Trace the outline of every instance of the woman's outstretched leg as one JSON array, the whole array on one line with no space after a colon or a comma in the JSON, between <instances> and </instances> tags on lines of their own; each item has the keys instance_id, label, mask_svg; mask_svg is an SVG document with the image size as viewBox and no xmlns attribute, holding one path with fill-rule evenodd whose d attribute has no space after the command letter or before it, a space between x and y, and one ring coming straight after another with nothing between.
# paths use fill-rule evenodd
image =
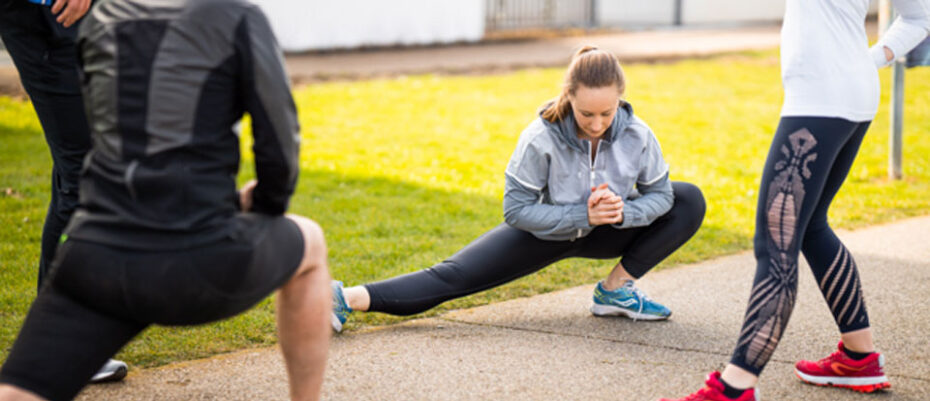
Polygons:
<instances>
[{"instance_id":1,"label":"woman's outstretched leg","mask_svg":"<svg viewBox=\"0 0 930 401\"><path fill-rule=\"evenodd\" d=\"M377 282L341 290L345 305L352 311L369 311L400 315L410 315L426 311L446 301L489 289L535 272L572 254L574 245L571 241L543 241L528 233L503 223L486 233L446 260L429 268Z\"/></svg>"}]
</instances>

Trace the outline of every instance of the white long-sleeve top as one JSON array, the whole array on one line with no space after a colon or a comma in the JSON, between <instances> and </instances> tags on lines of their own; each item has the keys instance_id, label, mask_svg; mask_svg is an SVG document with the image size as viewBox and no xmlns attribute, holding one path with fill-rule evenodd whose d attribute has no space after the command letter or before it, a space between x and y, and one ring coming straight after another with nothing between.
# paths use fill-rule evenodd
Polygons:
<instances>
[{"instance_id":1,"label":"white long-sleeve top","mask_svg":"<svg viewBox=\"0 0 930 401\"><path fill-rule=\"evenodd\" d=\"M781 116L796 116L838 117L857 122L873 120L879 104L880 86L876 69L887 64L882 47L888 47L896 58L904 55L930 34L930 0L891 0L899 16L878 43L870 51L865 27L865 20L870 0L787 0L785 16L781 33L781 65L785 97Z\"/></svg>"}]
</instances>

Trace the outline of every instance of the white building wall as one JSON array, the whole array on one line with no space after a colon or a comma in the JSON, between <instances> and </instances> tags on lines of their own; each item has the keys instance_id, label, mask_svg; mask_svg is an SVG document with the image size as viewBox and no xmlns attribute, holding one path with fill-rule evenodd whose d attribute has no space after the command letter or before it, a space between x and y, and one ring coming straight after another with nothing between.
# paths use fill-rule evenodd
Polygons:
<instances>
[{"instance_id":1,"label":"white building wall","mask_svg":"<svg viewBox=\"0 0 930 401\"><path fill-rule=\"evenodd\" d=\"M300 0L252 0L265 11L282 47L288 51L318 50L375 46L435 44L480 41L485 33L485 0ZM682 0L682 19L685 26L780 21L783 15L785 0ZM634 28L670 26L674 22L675 0L596 0L597 24L602 27ZM577 21L580 10L569 6L569 0L555 0L556 24L560 25L568 21ZM877 8L878 0L872 0L873 13Z\"/></svg>"},{"instance_id":2,"label":"white building wall","mask_svg":"<svg viewBox=\"0 0 930 401\"><path fill-rule=\"evenodd\" d=\"M686 25L693 24L742 23L779 21L783 18L785 7L785 0L753 0L749 1L729 0L683 0L682 22Z\"/></svg>"},{"instance_id":3,"label":"white building wall","mask_svg":"<svg viewBox=\"0 0 930 401\"><path fill-rule=\"evenodd\" d=\"M785 0L682 0L682 22L685 26L692 25L733 24L767 22L779 22L783 18L785 7ZM597 0L598 23L605 27L618 27L669 26L675 21L675 0ZM873 13L877 11L878 0L872 0L871 9Z\"/></svg>"},{"instance_id":4,"label":"white building wall","mask_svg":"<svg viewBox=\"0 0 930 401\"><path fill-rule=\"evenodd\" d=\"M588 17L586 13L586 7L578 7L578 1L574 0L555 0L553 3L555 8L554 23L557 26L568 26L585 27L588 23Z\"/></svg>"},{"instance_id":5,"label":"white building wall","mask_svg":"<svg viewBox=\"0 0 930 401\"><path fill-rule=\"evenodd\" d=\"M674 16L674 0L598 0L596 4L597 21L600 26L609 27L628 27L666 25L672 24Z\"/></svg>"},{"instance_id":6,"label":"white building wall","mask_svg":"<svg viewBox=\"0 0 930 401\"><path fill-rule=\"evenodd\" d=\"M479 0L304 0L253 0L267 15L283 49L293 51L397 45L432 44L479 40L484 36L485 13L485 0Z\"/></svg>"}]
</instances>

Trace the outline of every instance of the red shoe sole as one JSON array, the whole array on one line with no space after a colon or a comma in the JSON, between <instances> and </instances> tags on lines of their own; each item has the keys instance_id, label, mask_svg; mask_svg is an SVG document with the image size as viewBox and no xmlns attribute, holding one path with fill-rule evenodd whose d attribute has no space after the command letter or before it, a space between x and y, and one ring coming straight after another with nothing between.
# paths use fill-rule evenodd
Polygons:
<instances>
[{"instance_id":1,"label":"red shoe sole","mask_svg":"<svg viewBox=\"0 0 930 401\"><path fill-rule=\"evenodd\" d=\"M876 391L890 388L891 384L888 382L881 383L868 385L852 385L830 384L824 384L812 382L803 379L800 375L796 374L796 375L801 381L805 383L823 387L834 387L851 389L851 390L863 393L871 393Z\"/></svg>"}]
</instances>

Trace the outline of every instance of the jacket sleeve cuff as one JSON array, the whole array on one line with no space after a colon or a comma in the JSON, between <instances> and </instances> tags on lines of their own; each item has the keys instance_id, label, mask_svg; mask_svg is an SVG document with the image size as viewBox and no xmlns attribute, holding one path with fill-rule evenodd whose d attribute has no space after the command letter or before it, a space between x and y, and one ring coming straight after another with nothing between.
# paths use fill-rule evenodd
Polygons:
<instances>
[{"instance_id":1,"label":"jacket sleeve cuff","mask_svg":"<svg viewBox=\"0 0 930 401\"><path fill-rule=\"evenodd\" d=\"M887 61L884 51L885 44L879 43L870 48L870 53L871 57L877 68L881 68L890 64L895 60Z\"/></svg>"},{"instance_id":2,"label":"jacket sleeve cuff","mask_svg":"<svg viewBox=\"0 0 930 401\"><path fill-rule=\"evenodd\" d=\"M637 211L626 209L622 212L624 217L622 223L618 225L614 225L615 227L623 229L624 228L629 228L641 226L645 225L637 222L642 219L642 215Z\"/></svg>"},{"instance_id":3,"label":"jacket sleeve cuff","mask_svg":"<svg viewBox=\"0 0 930 401\"><path fill-rule=\"evenodd\" d=\"M574 228L591 228L588 219L587 208L587 204L581 203L583 204L578 204L572 205L568 212L568 216Z\"/></svg>"}]
</instances>

